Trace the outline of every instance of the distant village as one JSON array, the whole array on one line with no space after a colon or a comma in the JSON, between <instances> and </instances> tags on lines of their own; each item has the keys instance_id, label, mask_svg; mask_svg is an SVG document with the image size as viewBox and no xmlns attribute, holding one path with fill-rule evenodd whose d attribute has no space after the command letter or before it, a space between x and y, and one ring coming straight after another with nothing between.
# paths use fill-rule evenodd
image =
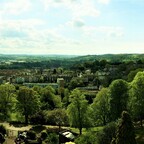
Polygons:
<instances>
[{"instance_id":1,"label":"distant village","mask_svg":"<svg viewBox=\"0 0 144 144\"><path fill-rule=\"evenodd\" d=\"M103 85L103 81L106 81L107 77L111 77L116 74L116 72L118 68L117 66L112 66L108 68L106 68L106 67L102 69L92 72L90 68L83 71L77 70L78 71L68 70L64 70L60 68L43 69L39 67L31 69L1 69L0 72L0 84L10 83L11 84L20 84L25 86L32 87L35 85L37 85L43 87L50 85L51 86L54 88L63 87L67 87L70 82L72 79L73 78L79 78L83 81L81 82L85 85L80 85L79 88L82 89L92 90L96 90L100 89ZM0 65L10 65L17 62L18 63L23 63L26 61L22 61L10 60L8 61L1 61Z\"/></svg>"}]
</instances>

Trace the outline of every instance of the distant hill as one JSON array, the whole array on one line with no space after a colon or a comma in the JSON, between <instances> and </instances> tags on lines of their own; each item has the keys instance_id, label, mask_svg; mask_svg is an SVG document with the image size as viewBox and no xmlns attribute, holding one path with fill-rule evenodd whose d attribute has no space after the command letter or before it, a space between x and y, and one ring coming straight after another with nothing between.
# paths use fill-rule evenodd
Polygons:
<instances>
[{"instance_id":1,"label":"distant hill","mask_svg":"<svg viewBox=\"0 0 144 144\"><path fill-rule=\"evenodd\" d=\"M96 60L100 60L115 61L124 61L122 62L127 61L131 61L144 60L144 54L106 54L102 55L91 55L81 56L73 58L73 60L78 61L88 61L92 60L90 61Z\"/></svg>"},{"instance_id":2,"label":"distant hill","mask_svg":"<svg viewBox=\"0 0 144 144\"><path fill-rule=\"evenodd\" d=\"M83 56L69 55L8 55L0 54L0 62L2 62L0 66L0 69L11 69L16 68L14 69L30 68L40 67L43 68L55 68L62 67L68 69L72 67L74 67L80 64L80 65L86 62L90 62L92 63L97 60L97 61L106 60L107 62L116 63L114 64L124 62L135 61L140 63L144 63L144 54L114 54L96 55L87 55ZM11 64L9 65L3 65L3 62L9 62L10 60ZM23 62L23 63L20 62L24 61Z\"/></svg>"}]
</instances>

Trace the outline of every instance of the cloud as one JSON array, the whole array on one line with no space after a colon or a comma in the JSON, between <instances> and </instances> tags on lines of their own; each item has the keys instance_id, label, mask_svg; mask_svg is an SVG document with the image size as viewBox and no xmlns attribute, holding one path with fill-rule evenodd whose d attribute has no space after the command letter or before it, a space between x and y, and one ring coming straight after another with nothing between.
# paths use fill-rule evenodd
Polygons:
<instances>
[{"instance_id":1,"label":"cloud","mask_svg":"<svg viewBox=\"0 0 144 144\"><path fill-rule=\"evenodd\" d=\"M72 4L73 5L69 5L70 10L71 9L73 17L75 18L84 17L82 16L87 16L96 17L100 15L100 11L96 9L94 3L90 0L81 0L81 2Z\"/></svg>"},{"instance_id":2,"label":"cloud","mask_svg":"<svg viewBox=\"0 0 144 144\"><path fill-rule=\"evenodd\" d=\"M46 10L47 10L51 7L63 7L70 11L72 15L72 18L78 18L86 16L89 16L96 17L100 15L100 11L97 9L96 8L94 3L93 0L41 0L41 1L43 4Z\"/></svg>"},{"instance_id":3,"label":"cloud","mask_svg":"<svg viewBox=\"0 0 144 144\"><path fill-rule=\"evenodd\" d=\"M107 4L111 3L110 2L110 0L98 0L98 3Z\"/></svg>"},{"instance_id":4,"label":"cloud","mask_svg":"<svg viewBox=\"0 0 144 144\"><path fill-rule=\"evenodd\" d=\"M75 20L70 20L72 21L67 22L66 26L69 26L79 28L83 27L85 24L84 20L80 19L73 19Z\"/></svg>"},{"instance_id":5,"label":"cloud","mask_svg":"<svg viewBox=\"0 0 144 144\"><path fill-rule=\"evenodd\" d=\"M98 27L94 26L85 26L84 28L83 26L83 31L88 35L90 35L96 33L100 33L104 34L108 37L120 37L124 35L124 32L122 27L107 26L102 26Z\"/></svg>"},{"instance_id":6,"label":"cloud","mask_svg":"<svg viewBox=\"0 0 144 144\"><path fill-rule=\"evenodd\" d=\"M58 48L69 44L77 45L74 43L77 42L63 36L58 33L57 29L48 29L46 28L42 29L38 27L41 26L41 27L45 24L43 21L35 19L30 19L28 20L9 20L1 21L0 24L0 44L1 52L3 53L35 53L35 54L40 52L44 54L44 53L48 53L49 51L53 52L52 48L60 49ZM13 51L16 50L17 48L17 52Z\"/></svg>"},{"instance_id":7,"label":"cloud","mask_svg":"<svg viewBox=\"0 0 144 144\"><path fill-rule=\"evenodd\" d=\"M8 1L1 3L1 8L0 13L4 16L8 14L13 15L18 15L25 12L29 11L32 5L30 1L31 0L15 0L11 1Z\"/></svg>"},{"instance_id":8,"label":"cloud","mask_svg":"<svg viewBox=\"0 0 144 144\"><path fill-rule=\"evenodd\" d=\"M27 36L27 32L34 28L35 27L39 26L37 25L42 25L45 23L41 20L37 19L29 19L25 20L6 20L0 21L0 36L4 38L8 38L12 37L11 38L19 37L23 38L21 37L25 37Z\"/></svg>"}]
</instances>

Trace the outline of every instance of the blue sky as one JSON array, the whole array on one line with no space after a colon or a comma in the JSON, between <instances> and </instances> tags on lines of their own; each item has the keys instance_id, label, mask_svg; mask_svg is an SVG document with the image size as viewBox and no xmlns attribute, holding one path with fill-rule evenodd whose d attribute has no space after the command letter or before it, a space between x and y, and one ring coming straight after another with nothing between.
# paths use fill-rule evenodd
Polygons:
<instances>
[{"instance_id":1,"label":"blue sky","mask_svg":"<svg viewBox=\"0 0 144 144\"><path fill-rule=\"evenodd\" d=\"M79 55L96 54L119 53L144 53L144 9L144 0L0 0L0 53L3 54L60 54Z\"/></svg>"}]
</instances>

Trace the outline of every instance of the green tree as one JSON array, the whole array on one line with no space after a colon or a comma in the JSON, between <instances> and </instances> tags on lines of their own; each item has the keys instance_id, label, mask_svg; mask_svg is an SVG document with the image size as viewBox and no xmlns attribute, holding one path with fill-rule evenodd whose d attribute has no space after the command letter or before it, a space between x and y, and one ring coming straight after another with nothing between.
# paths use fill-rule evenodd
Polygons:
<instances>
[{"instance_id":1,"label":"green tree","mask_svg":"<svg viewBox=\"0 0 144 144\"><path fill-rule=\"evenodd\" d=\"M128 88L129 90L128 84L127 82L121 79L117 79L119 80L114 80L109 87L110 91L110 108L111 120L115 120L119 118L121 115L122 111L126 110L127 109L128 97Z\"/></svg>"},{"instance_id":2,"label":"green tree","mask_svg":"<svg viewBox=\"0 0 144 144\"><path fill-rule=\"evenodd\" d=\"M144 106L144 72L138 72L135 77L133 81L131 83L130 95L129 100L129 108L131 112L132 116L140 120L141 125L142 127L142 122L144 115L144 110L143 112Z\"/></svg>"},{"instance_id":3,"label":"green tree","mask_svg":"<svg viewBox=\"0 0 144 144\"><path fill-rule=\"evenodd\" d=\"M55 95L55 90L50 86L46 86L48 87L43 88L41 98L42 108L41 106L42 110L49 110L49 109L53 110L54 108L58 108L62 106L61 100L60 96Z\"/></svg>"},{"instance_id":4,"label":"green tree","mask_svg":"<svg viewBox=\"0 0 144 144\"><path fill-rule=\"evenodd\" d=\"M86 100L84 95L79 91L81 90L75 89L74 89L71 94L70 97L70 104L68 106L68 114L71 126L73 126L79 129L79 133L82 134L82 128L87 127L89 127L91 123L90 114L89 116L90 109L88 105L88 101Z\"/></svg>"},{"instance_id":5,"label":"green tree","mask_svg":"<svg viewBox=\"0 0 144 144\"><path fill-rule=\"evenodd\" d=\"M37 92L34 91L34 90L24 86L23 86L21 87L20 87L17 97L17 109L24 115L25 119L25 123L27 124L28 122L29 116L35 113L39 110L40 106L39 96L38 96Z\"/></svg>"},{"instance_id":6,"label":"green tree","mask_svg":"<svg viewBox=\"0 0 144 144\"><path fill-rule=\"evenodd\" d=\"M47 123L53 125L59 126L59 130L60 132L61 126L69 124L68 123L68 117L65 109L57 108L59 109L55 109L47 112L46 119L47 117Z\"/></svg>"},{"instance_id":7,"label":"green tree","mask_svg":"<svg viewBox=\"0 0 144 144\"><path fill-rule=\"evenodd\" d=\"M107 121L108 123L109 115L109 103L110 99L109 94L109 89L107 88L102 88L98 93L96 96L92 105L93 110L93 114L95 118L95 122L97 119L101 121L103 125L106 125Z\"/></svg>"},{"instance_id":8,"label":"green tree","mask_svg":"<svg viewBox=\"0 0 144 144\"><path fill-rule=\"evenodd\" d=\"M64 92L64 98L62 100L63 104L63 108L64 106L65 108L70 104L69 99L70 93L69 89L65 89Z\"/></svg>"},{"instance_id":9,"label":"green tree","mask_svg":"<svg viewBox=\"0 0 144 144\"><path fill-rule=\"evenodd\" d=\"M115 143L118 144L136 144L135 135L134 127L132 123L130 115L127 113L129 112L123 111L122 114L121 122L120 123L117 130L116 135Z\"/></svg>"},{"instance_id":10,"label":"green tree","mask_svg":"<svg viewBox=\"0 0 144 144\"><path fill-rule=\"evenodd\" d=\"M82 136L77 137L74 142L77 144L98 144L97 141L97 137L96 132L92 131L90 131L86 132L87 133L80 135Z\"/></svg>"},{"instance_id":11,"label":"green tree","mask_svg":"<svg viewBox=\"0 0 144 144\"><path fill-rule=\"evenodd\" d=\"M33 87L34 92L35 90L40 96L42 92L42 87L36 85L34 86Z\"/></svg>"},{"instance_id":12,"label":"green tree","mask_svg":"<svg viewBox=\"0 0 144 144\"><path fill-rule=\"evenodd\" d=\"M115 138L116 127L117 123L115 122L111 122L109 123L105 126L104 127L101 131L98 132L96 137L97 141L97 144L110 144L113 138Z\"/></svg>"},{"instance_id":13,"label":"green tree","mask_svg":"<svg viewBox=\"0 0 144 144\"><path fill-rule=\"evenodd\" d=\"M130 72L127 77L128 82L131 82L134 78L138 72L143 71L143 69L139 68L138 69L131 71Z\"/></svg>"},{"instance_id":14,"label":"green tree","mask_svg":"<svg viewBox=\"0 0 144 144\"><path fill-rule=\"evenodd\" d=\"M14 106L15 96L15 87L13 85L7 84L3 84L5 85L1 85L0 88L0 112L3 119L4 120L6 120L8 118L13 106Z\"/></svg>"},{"instance_id":15,"label":"green tree","mask_svg":"<svg viewBox=\"0 0 144 144\"><path fill-rule=\"evenodd\" d=\"M83 81L81 77L73 77L70 82L69 85L69 87L71 90L77 88L75 87L79 87L84 86L84 85Z\"/></svg>"}]
</instances>

